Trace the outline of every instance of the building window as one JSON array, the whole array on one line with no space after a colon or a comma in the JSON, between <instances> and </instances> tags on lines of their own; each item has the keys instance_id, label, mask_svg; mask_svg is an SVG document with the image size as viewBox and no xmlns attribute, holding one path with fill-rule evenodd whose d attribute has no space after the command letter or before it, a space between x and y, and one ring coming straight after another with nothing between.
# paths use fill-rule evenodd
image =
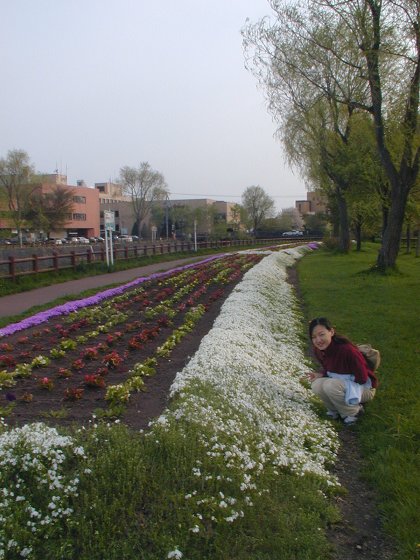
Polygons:
<instances>
[{"instance_id":1,"label":"building window","mask_svg":"<svg viewBox=\"0 0 420 560\"><path fill-rule=\"evenodd\" d=\"M86 204L86 197L82 196L73 196L73 202L77 203Z\"/></svg>"},{"instance_id":2,"label":"building window","mask_svg":"<svg viewBox=\"0 0 420 560\"><path fill-rule=\"evenodd\" d=\"M86 214L80 213L73 213L73 220L76 221L86 221Z\"/></svg>"}]
</instances>

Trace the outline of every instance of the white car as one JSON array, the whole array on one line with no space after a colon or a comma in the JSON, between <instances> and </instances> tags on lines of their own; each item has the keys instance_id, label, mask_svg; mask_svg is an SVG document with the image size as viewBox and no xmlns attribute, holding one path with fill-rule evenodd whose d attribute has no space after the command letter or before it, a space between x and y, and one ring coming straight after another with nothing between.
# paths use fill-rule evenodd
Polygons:
<instances>
[{"instance_id":1,"label":"white car","mask_svg":"<svg viewBox=\"0 0 420 560\"><path fill-rule=\"evenodd\" d=\"M79 243L86 244L90 244L89 239L88 239L84 237L79 237L78 240Z\"/></svg>"},{"instance_id":2,"label":"white car","mask_svg":"<svg viewBox=\"0 0 420 560\"><path fill-rule=\"evenodd\" d=\"M303 232L299 231L288 231L290 232L285 232L281 235L284 237L293 237L302 236L303 234Z\"/></svg>"}]
</instances>

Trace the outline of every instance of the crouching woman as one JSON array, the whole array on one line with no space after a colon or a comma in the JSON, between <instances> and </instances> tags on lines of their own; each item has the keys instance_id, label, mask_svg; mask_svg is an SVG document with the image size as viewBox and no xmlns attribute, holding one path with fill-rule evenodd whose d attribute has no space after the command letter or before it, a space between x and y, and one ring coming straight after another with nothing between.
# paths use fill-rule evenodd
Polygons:
<instances>
[{"instance_id":1,"label":"crouching woman","mask_svg":"<svg viewBox=\"0 0 420 560\"><path fill-rule=\"evenodd\" d=\"M357 347L347 338L336 333L330 321L324 317L311 320L309 327L309 335L312 341L315 356L319 361L322 367L321 372L312 372L308 374L312 389L321 399L327 408L327 416L334 419L341 417L346 425L355 423L363 410L362 404L373 399L378 382L374 372L368 366L364 357Z\"/></svg>"}]
</instances>

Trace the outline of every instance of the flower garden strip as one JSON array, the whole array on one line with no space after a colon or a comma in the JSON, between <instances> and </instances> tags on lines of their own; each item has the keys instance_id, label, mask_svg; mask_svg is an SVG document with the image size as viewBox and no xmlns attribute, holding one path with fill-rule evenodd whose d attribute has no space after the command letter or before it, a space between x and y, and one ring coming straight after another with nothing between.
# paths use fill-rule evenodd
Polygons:
<instances>
[{"instance_id":1,"label":"flower garden strip","mask_svg":"<svg viewBox=\"0 0 420 560\"><path fill-rule=\"evenodd\" d=\"M135 281L123 286L44 312L22 322L26 329L19 323L3 329L3 337L0 341L0 386L3 390L2 412L10 423L47 419L62 422L89 420L93 414L114 417L123 413L133 393L144 388L144 377L154 374L160 363L167 361L174 348L193 328L202 315L238 281L245 271L263 256L238 254L215 259L207 259L203 262Z\"/></svg>"},{"instance_id":2,"label":"flower garden strip","mask_svg":"<svg viewBox=\"0 0 420 560\"><path fill-rule=\"evenodd\" d=\"M100 292L92 296L60 305L34 315L16 323L11 324L6 327L0 329L0 338L31 327L39 325L55 317L59 317L89 306L97 304L106 299L122 294L131 288L148 281L160 279L172 274L211 262L216 259L223 257L225 255L215 255L197 263L193 263L167 271L153 274L148 277L140 277L126 284Z\"/></svg>"},{"instance_id":3,"label":"flower garden strip","mask_svg":"<svg viewBox=\"0 0 420 560\"><path fill-rule=\"evenodd\" d=\"M337 435L329 423L320 419L313 410L310 390L301 383L301 376L307 369L303 350L298 343L302 320L292 288L286 281L286 269L311 248L301 248L281 252L269 251L243 255L238 260L249 269L225 301L213 326L194 355L179 372L171 388L171 403L141 438L144 445L144 468L149 459L150 480L140 488L130 487L130 493L144 492L145 507L135 528L140 550L153 546L146 558L216 558L215 552L201 556L218 533L228 536L233 527L239 526L239 536L245 531L243 523L254 515L259 520L271 498L270 491L282 476L296 480L296 487L310 494L308 502L292 503L301 496L289 494L285 525L296 533L290 558L325 557L308 553L320 536L312 522L311 512L303 509L300 504L322 503L325 513L328 508L327 493L338 484L327 468L334 462L338 444ZM60 442L58 432L38 423L22 428L0 427L0 448L8 456L2 472L3 496L0 500L0 516L32 522L30 529L16 535L0 527L0 558L36 557L43 535L51 535L54 524L61 525L61 535L72 534L68 526L78 533L78 485L96 474L90 467L96 454L89 455L77 442L96 440L98 449L118 435L116 426L101 424L74 435L74 440ZM136 332L135 321L149 309L151 330L163 316L174 322L165 341L185 322L186 312L178 324L170 312L185 304L185 309L199 313L208 304L194 299L193 294L201 290L203 282L195 283L193 274L182 278L179 287L193 285L183 298L153 312L174 293L162 293L174 285L166 282L154 287L161 295L159 302L148 292L129 296L131 306L119 296L111 308L120 322L111 326L100 313L105 303L95 311L96 322L78 328L74 335L59 336L59 341L75 340L79 346L66 350L65 360L81 360L91 365L99 355L113 365L104 378L121 374L131 378L115 356L130 355L127 345ZM37 496L30 477L22 476L18 486L7 474L24 456L29 473L41 462L46 471L65 473L56 488L54 473L42 501ZM218 285L210 283L207 291L198 298L210 298L220 291L220 283L240 274L231 261L225 262L213 272ZM153 368L159 352L166 356L173 343L159 342L138 367ZM163 474L169 479L170 489L154 522L152 502L164 484ZM95 344L103 343L109 335L113 335L113 346L97 353L91 341L76 340L92 330L97 332ZM38 439L49 441L60 457L40 459ZM82 319L70 316L58 324L66 331ZM66 559L76 557L75 538L68 538ZM38 359L34 371L43 370L37 380L42 383L44 370L51 366ZM300 521L309 525L310 529L300 543ZM39 388L40 393L51 397L57 388ZM133 324L133 330L120 337L122 325ZM136 307L146 297L155 303L144 308ZM121 319L134 305L136 316ZM15 503L17 495L25 506L19 512ZM34 350L33 359L46 356ZM107 389L93 386L93 394ZM40 339L51 336L42 329ZM14 371L19 364L9 364L7 368ZM11 344L17 334L3 341ZM15 356L5 348L2 355ZM177 471L189 468L180 478ZM99 521L93 509L92 522ZM102 332L101 325L109 326L110 330ZM164 463L161 470L156 469L159 462ZM90 535L95 550L95 535ZM5 390L16 391L17 385ZM55 341L53 348L62 349ZM42 526L37 519L47 520ZM92 556L76 554L84 559ZM310 534L313 540L305 544Z\"/></svg>"},{"instance_id":4,"label":"flower garden strip","mask_svg":"<svg viewBox=\"0 0 420 560\"><path fill-rule=\"evenodd\" d=\"M226 301L211 330L203 340L197 352L182 371L178 373L171 389L172 404L155 422L152 437L162 437L162 432L196 426L201 438L200 443L206 451L206 461L199 460L193 469L198 483L186 494L185 499L193 502L196 513L191 520L191 531L195 533L208 533L208 524L223 522L232 523L243 516L246 509L253 506L253 496L265 491L260 482L268 471L275 474L286 471L301 477L314 475L325 482L324 490L338 486L336 478L328 470L334 462L339 445L336 431L314 412L312 392L301 381L308 367L302 350L297 343L301 326L301 318L292 288L287 282L287 269L311 247L272 253L248 272ZM222 480L214 466L220 461L233 474ZM240 486L234 488L233 480Z\"/></svg>"},{"instance_id":5,"label":"flower garden strip","mask_svg":"<svg viewBox=\"0 0 420 560\"><path fill-rule=\"evenodd\" d=\"M156 421L156 425L164 427L183 418L190 424L211 425L214 438L203 442L211 455L221 456L247 474L244 478L245 487L266 465L287 469L300 475L312 473L324 478L328 484L335 485L336 481L329 473L328 467L334 460L337 449L336 431L321 421L314 411L312 391L301 381L308 367L302 350L296 342L299 338L300 318L292 288L286 281L286 269L302 256L305 249L294 249L269 256L248 272L226 301L210 332L203 339L199 349L183 370L179 372L171 388L172 406Z\"/></svg>"}]
</instances>

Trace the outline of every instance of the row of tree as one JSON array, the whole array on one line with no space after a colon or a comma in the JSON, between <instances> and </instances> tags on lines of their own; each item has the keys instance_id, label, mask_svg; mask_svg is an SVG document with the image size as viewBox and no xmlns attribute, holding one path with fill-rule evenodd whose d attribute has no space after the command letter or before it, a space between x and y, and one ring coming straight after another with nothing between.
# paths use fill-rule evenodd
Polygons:
<instances>
[{"instance_id":1,"label":"row of tree","mask_svg":"<svg viewBox=\"0 0 420 560\"><path fill-rule=\"evenodd\" d=\"M246 25L242 32L248 67L265 87L269 108L279 124L279 136L283 141L290 164L296 167L311 185L321 190L329 200L332 214L336 216L341 250L348 251L350 243L350 218L360 228L373 213L382 215L382 243L377 262L380 270L394 267L400 246L404 220L415 219L419 204L418 183L420 137L418 127L420 68L420 0L269 0L275 17Z\"/></svg>"},{"instance_id":2,"label":"row of tree","mask_svg":"<svg viewBox=\"0 0 420 560\"><path fill-rule=\"evenodd\" d=\"M0 159L0 197L1 207L8 210L2 210L2 216L11 220L21 240L23 228L39 232L43 230L48 236L50 232L60 230L70 221L74 205L72 189L64 185L55 185L46 191L41 188L43 181L43 174L36 173L29 156L24 150L15 149L9 151L6 157ZM138 168L122 167L120 174L120 179L124 192L131 198L134 218L139 228L150 213L155 201L164 199L169 193L163 175L152 169L148 162L142 162Z\"/></svg>"},{"instance_id":3,"label":"row of tree","mask_svg":"<svg viewBox=\"0 0 420 560\"><path fill-rule=\"evenodd\" d=\"M48 237L51 231L60 231L70 219L74 205L72 189L64 185L53 185L47 190L42 190L43 176L35 171L28 154L22 150L10 150L6 157L0 159L0 199L3 216L11 220L21 240L23 228L38 232L43 231ZM130 198L132 205L135 233L140 233L144 223L151 219L156 223L161 225L161 233L171 233L174 229L187 231L191 231L194 221L208 224L208 230L222 237L226 236L227 230L226 218L221 218L213 207L192 210L185 206L169 204L169 190L163 174L152 168L148 162L143 162L137 167L121 167L119 180L124 194ZM266 220L274 216L274 202L260 186L252 186L245 190L242 197L242 205L236 204L232 209L229 229L237 233L246 228L256 233Z\"/></svg>"},{"instance_id":4,"label":"row of tree","mask_svg":"<svg viewBox=\"0 0 420 560\"><path fill-rule=\"evenodd\" d=\"M21 243L22 241L22 231L24 226L36 231L42 231L48 234L52 231L61 229L68 220L73 208L73 196L71 190L64 186L58 185L49 192L42 192L40 185L41 177L34 181L35 171L28 154L22 150L10 150L5 158L0 159L0 207L8 210L2 210L2 216L11 220L18 233Z\"/></svg>"},{"instance_id":5,"label":"row of tree","mask_svg":"<svg viewBox=\"0 0 420 560\"><path fill-rule=\"evenodd\" d=\"M182 202L174 203L168 200L167 204L154 206L152 210L152 220L158 227L162 236L168 236L173 230L178 234L191 234L194 230L194 223L199 226L199 233L206 233L217 239L221 238L263 235L276 236L287 230L303 230L304 222L298 211L294 208L285 209L275 216L275 202L260 186L251 186L245 189L241 198L241 203L233 204L229 209L229 217L219 213L215 205L209 205L193 208ZM318 228L318 233L322 234L323 230Z\"/></svg>"}]
</instances>

